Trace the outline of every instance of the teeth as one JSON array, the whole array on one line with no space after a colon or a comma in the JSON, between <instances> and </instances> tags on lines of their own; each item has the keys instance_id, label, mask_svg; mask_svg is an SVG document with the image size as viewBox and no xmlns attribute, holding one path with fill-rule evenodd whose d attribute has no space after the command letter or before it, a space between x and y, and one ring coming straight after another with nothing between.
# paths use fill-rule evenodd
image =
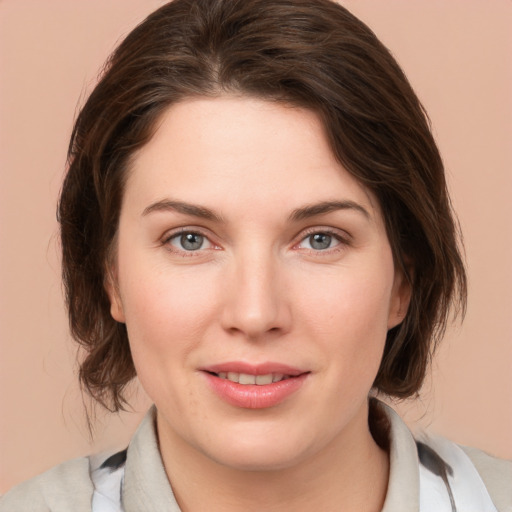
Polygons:
<instances>
[{"instance_id":1,"label":"teeth","mask_svg":"<svg viewBox=\"0 0 512 512\"><path fill-rule=\"evenodd\" d=\"M238 383L239 381L240 374L233 372L228 372L227 375L227 379L233 382Z\"/></svg>"},{"instance_id":2,"label":"teeth","mask_svg":"<svg viewBox=\"0 0 512 512\"><path fill-rule=\"evenodd\" d=\"M242 373L240 374L239 375L239 381L237 381L241 384L256 384L256 376L248 374L244 374Z\"/></svg>"},{"instance_id":3,"label":"teeth","mask_svg":"<svg viewBox=\"0 0 512 512\"><path fill-rule=\"evenodd\" d=\"M226 379L231 381L237 383L244 385L266 385L270 384L274 382L278 382L289 377L283 374L268 374L255 376L255 375L241 373L231 372L220 372L216 375L222 379Z\"/></svg>"},{"instance_id":4,"label":"teeth","mask_svg":"<svg viewBox=\"0 0 512 512\"><path fill-rule=\"evenodd\" d=\"M269 374L265 375L259 375L255 377L255 383L258 385L265 385L270 384L273 382L273 378L272 374Z\"/></svg>"}]
</instances>

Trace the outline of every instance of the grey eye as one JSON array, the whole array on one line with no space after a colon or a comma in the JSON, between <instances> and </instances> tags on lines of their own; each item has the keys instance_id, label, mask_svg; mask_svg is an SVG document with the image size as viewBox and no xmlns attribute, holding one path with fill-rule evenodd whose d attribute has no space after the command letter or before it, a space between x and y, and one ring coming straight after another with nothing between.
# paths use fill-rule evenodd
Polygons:
<instances>
[{"instance_id":1,"label":"grey eye","mask_svg":"<svg viewBox=\"0 0 512 512\"><path fill-rule=\"evenodd\" d=\"M179 251L188 251L186 252L197 251L203 249L211 248L211 244L208 239L208 238L198 233L192 232L182 232L171 237L168 241L169 244Z\"/></svg>"},{"instance_id":2,"label":"grey eye","mask_svg":"<svg viewBox=\"0 0 512 512\"><path fill-rule=\"evenodd\" d=\"M324 250L330 247L332 240L332 236L328 234L324 233L316 233L309 236L308 239L311 248L317 250Z\"/></svg>"},{"instance_id":3,"label":"grey eye","mask_svg":"<svg viewBox=\"0 0 512 512\"><path fill-rule=\"evenodd\" d=\"M215 247L206 235L193 231L187 231L183 230L171 236L164 242L172 247L172 252L177 253L189 253L202 251L215 248Z\"/></svg>"},{"instance_id":4,"label":"grey eye","mask_svg":"<svg viewBox=\"0 0 512 512\"><path fill-rule=\"evenodd\" d=\"M202 235L195 233L186 233L179 236L179 241L182 248L188 251L194 251L198 250L202 248L204 242L204 238Z\"/></svg>"}]
</instances>

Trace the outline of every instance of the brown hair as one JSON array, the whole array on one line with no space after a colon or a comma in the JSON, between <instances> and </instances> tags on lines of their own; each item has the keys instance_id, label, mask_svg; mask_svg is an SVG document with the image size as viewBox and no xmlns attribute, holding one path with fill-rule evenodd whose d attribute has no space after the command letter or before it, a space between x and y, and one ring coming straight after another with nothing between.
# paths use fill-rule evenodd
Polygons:
<instances>
[{"instance_id":1,"label":"brown hair","mask_svg":"<svg viewBox=\"0 0 512 512\"><path fill-rule=\"evenodd\" d=\"M120 410L126 402L123 391L135 374L125 326L113 320L105 285L107 263L115 241L126 172L131 156L149 140L161 115L169 105L192 95L213 96L231 92L297 105L315 111L323 121L333 152L344 167L377 196L382 209L395 261L412 283L412 298L405 320L388 333L383 359L374 384L379 391L402 398L415 394L422 384L430 357L445 328L452 302L465 309L466 278L457 242L458 234L446 188L442 161L430 131L428 118L398 64L369 28L342 7L328 0L175 0L154 12L128 35L108 60L101 78L76 120L68 153L68 168L59 203L63 260L63 275L72 334L87 353L80 367L80 381L93 398L111 410Z\"/></svg>"}]
</instances>

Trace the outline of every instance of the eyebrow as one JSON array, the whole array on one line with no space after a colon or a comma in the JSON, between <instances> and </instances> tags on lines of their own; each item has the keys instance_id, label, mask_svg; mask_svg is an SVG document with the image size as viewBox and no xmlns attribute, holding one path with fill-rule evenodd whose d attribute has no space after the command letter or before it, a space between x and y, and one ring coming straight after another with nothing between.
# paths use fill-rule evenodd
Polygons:
<instances>
[{"instance_id":1,"label":"eyebrow","mask_svg":"<svg viewBox=\"0 0 512 512\"><path fill-rule=\"evenodd\" d=\"M339 210L351 210L362 213L369 221L371 218L369 212L361 205L353 201L346 200L344 201L325 201L318 203L304 206L293 211L290 216L290 220L294 221L298 221Z\"/></svg>"},{"instance_id":2,"label":"eyebrow","mask_svg":"<svg viewBox=\"0 0 512 512\"><path fill-rule=\"evenodd\" d=\"M170 200L166 199L154 203L144 209L142 217L154 212L165 211L173 211L207 220L215 221L220 223L224 220L218 215L208 208L180 201Z\"/></svg>"},{"instance_id":3,"label":"eyebrow","mask_svg":"<svg viewBox=\"0 0 512 512\"><path fill-rule=\"evenodd\" d=\"M344 201L325 201L305 206L294 210L288 218L292 221L298 221L339 210L351 210L362 213L367 219L371 218L369 212L361 205L353 201L346 200ZM165 211L175 211L179 213L217 222L224 223L224 219L208 208L180 201L165 199L154 203L144 209L142 216L148 215L154 212Z\"/></svg>"}]
</instances>

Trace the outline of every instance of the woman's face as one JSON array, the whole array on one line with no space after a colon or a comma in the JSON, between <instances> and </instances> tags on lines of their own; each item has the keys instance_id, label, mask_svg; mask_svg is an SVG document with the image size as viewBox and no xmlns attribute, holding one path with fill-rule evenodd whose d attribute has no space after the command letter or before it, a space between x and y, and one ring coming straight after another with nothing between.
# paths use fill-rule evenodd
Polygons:
<instances>
[{"instance_id":1,"label":"woman's face","mask_svg":"<svg viewBox=\"0 0 512 512\"><path fill-rule=\"evenodd\" d=\"M152 140L136 154L128 176L120 218L116 263L113 272L117 282L109 287L114 319L126 324L138 379L157 406L160 441L234 468L254 469L285 468L367 434L367 396L381 361L387 330L400 322L407 307L409 289L395 268L380 208L374 196L360 184L334 159L317 116L309 111L255 99L228 96L215 99L192 99L176 104L165 113Z\"/></svg>"}]
</instances>

